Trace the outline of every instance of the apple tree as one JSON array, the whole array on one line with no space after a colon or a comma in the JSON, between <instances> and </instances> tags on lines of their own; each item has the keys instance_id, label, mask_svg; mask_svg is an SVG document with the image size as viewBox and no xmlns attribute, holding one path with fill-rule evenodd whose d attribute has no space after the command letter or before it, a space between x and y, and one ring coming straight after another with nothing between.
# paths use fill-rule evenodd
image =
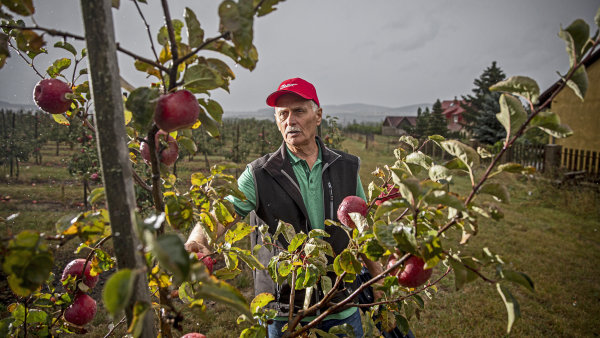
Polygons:
<instances>
[{"instance_id":1,"label":"apple tree","mask_svg":"<svg viewBox=\"0 0 600 338\"><path fill-rule=\"evenodd\" d=\"M300 310L288 316L287 336L351 334L351 327L338 326L325 333L316 326L329 314L355 306L365 310L367 336L396 327L406 332L441 279L453 274L457 288L479 279L496 289L508 312L508 333L519 314L518 303L509 290L514 285L533 291L535 285L526 274L514 270L490 247L477 254L467 253L464 244L477 238L479 217L502 219L501 205L511 199L499 175L506 173L531 173L533 169L513 163L496 166L500 158L524 132L536 127L556 137L566 137L572 132L546 107L557 92L567 86L583 99L588 83L583 64L600 41L597 33L590 38L588 25L580 19L561 31L572 65L549 100L538 102L539 87L533 79L516 75L492 86L491 90L502 92L499 102L501 110L496 116L507 132L502 148L494 154L434 134L422 142L410 137L401 137L401 146L394 150L396 161L374 171L374 181L368 185L368 203L349 202L337 214L341 222L326 220L326 226L342 228L350 243L339 254L334 253L326 231L297 232L292 225L281 222L273 235L266 226L251 226L239 220L225 195L243 197L225 166L213 166L210 171L191 174L189 187L182 188L165 158L173 142L194 151L194 130L201 126L212 137L218 137L223 111L220 105L209 97L210 90L227 89L235 74L225 62L204 52L216 52L249 70L255 69L259 56L253 42L253 18L271 13L280 0L224 0L219 7L219 34L208 39L194 11L187 7L182 20L171 16L167 0L160 1L165 20L155 37L144 17L141 0L133 2L147 28L153 57L138 56L115 42L109 1L82 1L85 36L27 24L13 15L28 17L36 13L32 2L27 0L3 1L0 40L0 66L12 51L22 56L42 78L46 78L33 65L34 58L45 51L45 34L65 38L53 46L64 49L72 55L55 61L46 72L48 78L70 81L47 103L41 94L38 104L47 110L58 123L78 121L95 133L104 187L94 190L89 199L93 209L57 220L57 235L47 235L29 229L2 241L2 266L12 291L20 298L8 307L12 317L0 320L0 331L9 335L83 333L90 318L81 314L94 312L96 304L86 293L91 289L86 280L118 266L104 286L102 303L113 317L122 314L132 336L154 337L154 313L161 336L171 337L186 319L173 299L173 290L187 307L205 312L207 299L227 305L241 313L237 323L246 323L242 337L265 337L267 324L278 314L269 304L276 298L270 294L258 294L250 303L228 281L241 272L240 263L258 270L266 270L273 280L290 285L290 308L296 307L294 293L303 292L306 296ZM69 240L79 240L78 252L87 254L77 273L64 272L58 289L51 272L54 259L54 241L60 245ZM116 63L116 50L134 58L133 67L151 77L146 87L123 86L128 93L124 103ZM213 254L207 257L187 253L181 237L192 229L206 232ZM384 271L349 287L361 274L360 256L382 263ZM452 160L440 162L420 152L424 144L433 143L451 156ZM133 180L154 208L136 213ZM466 195L456 191L452 179L460 174L468 177L472 188ZM260 232L263 241L250 249L241 246L240 241L253 232ZM376 299L359 305L353 301L369 287L375 288ZM260 262L255 252L265 249L279 252L267 262ZM64 40L85 40L88 48L79 50ZM478 171L481 157L493 157L490 165L482 171ZM342 302L331 303L332 296L349 289ZM114 245L115 259L102 246L111 239ZM225 261L225 267L212 272L214 258ZM315 292L323 296L315 304L309 302ZM452 240L448 232L459 232L459 240ZM317 317L307 323L300 321L311 314ZM89 68L77 70L77 66L85 60ZM430 281L433 269L441 271ZM120 1L111 1L118 9Z\"/></svg>"}]
</instances>

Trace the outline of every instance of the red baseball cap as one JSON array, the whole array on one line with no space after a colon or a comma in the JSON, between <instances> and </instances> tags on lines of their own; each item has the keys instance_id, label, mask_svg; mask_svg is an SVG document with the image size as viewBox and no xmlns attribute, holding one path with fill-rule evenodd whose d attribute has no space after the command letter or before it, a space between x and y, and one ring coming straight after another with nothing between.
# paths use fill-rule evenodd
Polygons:
<instances>
[{"instance_id":1,"label":"red baseball cap","mask_svg":"<svg viewBox=\"0 0 600 338\"><path fill-rule=\"evenodd\" d=\"M288 93L292 93L300 96L308 100L313 100L320 108L320 104L317 95L315 87L310 83L300 78L294 78L283 81L279 86L278 90L269 95L266 100L267 105L272 107L276 107L276 102L279 97L283 95Z\"/></svg>"}]
</instances>

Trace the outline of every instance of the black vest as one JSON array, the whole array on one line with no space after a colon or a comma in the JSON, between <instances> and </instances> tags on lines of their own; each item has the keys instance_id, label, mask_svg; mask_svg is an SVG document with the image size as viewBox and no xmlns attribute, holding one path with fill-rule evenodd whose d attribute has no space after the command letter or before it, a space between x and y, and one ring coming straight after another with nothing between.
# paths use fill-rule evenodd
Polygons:
<instances>
[{"instance_id":1,"label":"black vest","mask_svg":"<svg viewBox=\"0 0 600 338\"><path fill-rule=\"evenodd\" d=\"M269 231L272 235L276 230L279 220L292 224L297 232L307 233L312 229L295 174L284 143L276 152L266 155L254 161L250 165L255 184L256 196L256 214L263 222L269 226ZM356 187L360 161L358 157L325 147L318 137L317 142L321 149L322 163L322 175L324 210L325 219L332 219L337 221L337 208L345 197L351 195L356 195ZM287 284L275 285L266 271L255 271L255 294L266 292L273 293L278 300L276 304L281 316L288 312L290 288ZM323 239L330 243L336 255L346 248L348 243L348 236L340 227L326 226L325 229L331 236ZM278 253L273 250L268 251L263 247L258 255L262 264L267 266L270 257ZM296 310L302 307L304 299L304 291L296 292L295 303ZM252 238L252 245L261 241L257 230ZM323 296L321 292L317 292L313 298L313 303ZM288 246L284 239L282 235L277 239L282 245ZM335 273L329 276L335 281ZM328 256L330 265L333 260ZM341 299L333 299L334 302Z\"/></svg>"}]
</instances>

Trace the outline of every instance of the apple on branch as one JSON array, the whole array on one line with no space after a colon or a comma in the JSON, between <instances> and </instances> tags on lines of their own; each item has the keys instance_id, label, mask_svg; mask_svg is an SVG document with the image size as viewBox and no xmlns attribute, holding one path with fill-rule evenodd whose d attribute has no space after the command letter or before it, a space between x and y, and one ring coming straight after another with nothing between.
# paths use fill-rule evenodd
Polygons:
<instances>
[{"instance_id":1,"label":"apple on branch","mask_svg":"<svg viewBox=\"0 0 600 338\"><path fill-rule=\"evenodd\" d=\"M163 131L170 132L185 128L190 127L196 123L200 110L199 104L195 96L187 90L180 90L175 92L166 94L159 97L155 110L154 120L157 126Z\"/></svg>"},{"instance_id":2,"label":"apple on branch","mask_svg":"<svg viewBox=\"0 0 600 338\"><path fill-rule=\"evenodd\" d=\"M195 333L188 333L181 337L184 338L206 338L205 334L197 333L193 332Z\"/></svg>"},{"instance_id":3,"label":"apple on branch","mask_svg":"<svg viewBox=\"0 0 600 338\"><path fill-rule=\"evenodd\" d=\"M361 198L357 196L346 196L339 206L337 212L337 216L341 223L351 228L356 228L355 224L352 220L349 214L353 212L359 213L363 216L366 216L368 207L365 201Z\"/></svg>"},{"instance_id":4,"label":"apple on branch","mask_svg":"<svg viewBox=\"0 0 600 338\"><path fill-rule=\"evenodd\" d=\"M176 140L167 133L161 130L155 136L155 144L159 159L159 161L168 166L174 164L178 157L179 153L179 149ZM150 148L147 143L147 141L141 142L140 149L141 155L145 162L150 166ZM161 147L161 141L166 142L166 147Z\"/></svg>"},{"instance_id":5,"label":"apple on branch","mask_svg":"<svg viewBox=\"0 0 600 338\"><path fill-rule=\"evenodd\" d=\"M70 262L65 268L63 272L61 280L64 281L70 276L74 276L75 278L79 278L83 269L86 259L80 258L81 259L76 259ZM90 288L94 288L98 280L99 276L91 276L90 272L91 270L91 262L88 262L85 271L84 275L82 279L83 283Z\"/></svg>"},{"instance_id":6,"label":"apple on branch","mask_svg":"<svg viewBox=\"0 0 600 338\"><path fill-rule=\"evenodd\" d=\"M76 295L72 304L65 310L64 315L65 320L75 325L82 326L90 322L94 317L96 313L97 309L96 301L91 297L85 293L80 292L76 294Z\"/></svg>"},{"instance_id":7,"label":"apple on branch","mask_svg":"<svg viewBox=\"0 0 600 338\"><path fill-rule=\"evenodd\" d=\"M397 268L388 273L392 276L398 276L398 280L399 284L406 287L415 288L425 283L432 276L433 269L424 269L425 262L421 258L414 256L410 256L404 263L403 269ZM388 268L395 264L399 260L399 256L397 254L393 254L390 258L387 266Z\"/></svg>"},{"instance_id":8,"label":"apple on branch","mask_svg":"<svg viewBox=\"0 0 600 338\"><path fill-rule=\"evenodd\" d=\"M58 79L54 79L44 79L38 82L35 87L33 93L33 97L35 102L40 109L52 114L61 114L65 112L70 108L72 100L72 90L70 85Z\"/></svg>"}]
</instances>

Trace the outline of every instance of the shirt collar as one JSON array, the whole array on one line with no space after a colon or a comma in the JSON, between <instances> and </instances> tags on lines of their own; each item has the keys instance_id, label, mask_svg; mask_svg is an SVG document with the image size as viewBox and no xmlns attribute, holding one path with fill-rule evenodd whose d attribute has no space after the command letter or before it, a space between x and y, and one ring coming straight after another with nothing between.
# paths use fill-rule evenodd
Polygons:
<instances>
[{"instance_id":1,"label":"shirt collar","mask_svg":"<svg viewBox=\"0 0 600 338\"><path fill-rule=\"evenodd\" d=\"M288 145L284 143L289 159L289 160L292 165L293 166L297 164L301 161L307 162L306 161L298 157L291 152L287 146ZM316 161L315 164L320 164L322 160L321 147L320 147L318 142L317 141L318 151L318 156Z\"/></svg>"}]
</instances>

